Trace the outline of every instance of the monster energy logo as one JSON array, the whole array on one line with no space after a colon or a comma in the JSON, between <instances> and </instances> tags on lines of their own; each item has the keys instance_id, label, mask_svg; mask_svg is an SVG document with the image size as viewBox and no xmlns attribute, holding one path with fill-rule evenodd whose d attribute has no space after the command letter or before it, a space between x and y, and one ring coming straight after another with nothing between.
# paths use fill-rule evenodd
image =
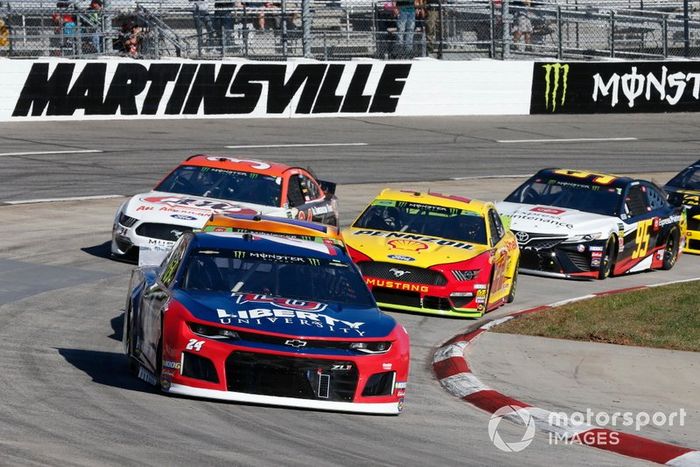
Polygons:
<instances>
[{"instance_id":1,"label":"monster energy logo","mask_svg":"<svg viewBox=\"0 0 700 467\"><path fill-rule=\"evenodd\" d=\"M319 260L315 258L308 258L309 265L310 264L315 266L319 266L321 264L320 260Z\"/></svg>"},{"instance_id":2,"label":"monster energy logo","mask_svg":"<svg viewBox=\"0 0 700 467\"><path fill-rule=\"evenodd\" d=\"M560 102L559 105L563 106L565 103L567 93L568 77L570 66L567 64L555 63L553 64L542 65L545 70L545 107L548 111L550 108L550 99L551 101L551 112L555 112L557 108L557 103L558 97ZM560 80L561 82L561 95L559 98L560 88Z\"/></svg>"},{"instance_id":3,"label":"monster energy logo","mask_svg":"<svg viewBox=\"0 0 700 467\"><path fill-rule=\"evenodd\" d=\"M240 259L245 258L246 254L246 252L242 251L234 251L233 254L234 258Z\"/></svg>"}]
</instances>

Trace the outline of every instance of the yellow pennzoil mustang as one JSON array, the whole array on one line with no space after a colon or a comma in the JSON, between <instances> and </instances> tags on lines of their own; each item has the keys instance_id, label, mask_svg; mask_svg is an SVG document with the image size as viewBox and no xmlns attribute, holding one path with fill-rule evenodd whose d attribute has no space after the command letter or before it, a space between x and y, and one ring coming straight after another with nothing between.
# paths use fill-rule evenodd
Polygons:
<instances>
[{"instance_id":1,"label":"yellow pennzoil mustang","mask_svg":"<svg viewBox=\"0 0 700 467\"><path fill-rule=\"evenodd\" d=\"M415 312L464 317L481 317L486 312L513 301L516 289L519 251L515 236L504 227L494 205L490 203L437 193L422 193L387 189L381 192L343 235L350 254L381 307Z\"/></svg>"}]
</instances>

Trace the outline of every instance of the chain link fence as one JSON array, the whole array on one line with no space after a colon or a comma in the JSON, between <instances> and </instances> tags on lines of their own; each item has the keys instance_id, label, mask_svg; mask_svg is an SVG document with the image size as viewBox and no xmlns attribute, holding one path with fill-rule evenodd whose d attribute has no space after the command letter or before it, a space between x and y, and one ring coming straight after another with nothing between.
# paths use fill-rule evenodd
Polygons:
<instances>
[{"instance_id":1,"label":"chain link fence","mask_svg":"<svg viewBox=\"0 0 700 467\"><path fill-rule=\"evenodd\" d=\"M299 57L334 60L362 57L389 59L428 57L443 59L531 59L536 57L567 59L700 57L700 1L686 2L679 1L587 0L543 0L538 2L506 0L419 0L399 10L391 0L297 0L265 1L173 0L169 1L89 0L74 2L51 2L40 0L0 1L0 56L24 58L52 56L74 58L121 55L137 58L181 57L203 59L219 59L229 57L275 60Z\"/></svg>"}]
</instances>

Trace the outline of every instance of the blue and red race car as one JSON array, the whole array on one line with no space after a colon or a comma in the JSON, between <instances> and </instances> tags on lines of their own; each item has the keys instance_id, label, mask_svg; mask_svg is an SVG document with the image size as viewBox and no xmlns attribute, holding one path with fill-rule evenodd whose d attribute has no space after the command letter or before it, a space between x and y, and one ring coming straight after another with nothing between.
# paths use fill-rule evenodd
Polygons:
<instances>
[{"instance_id":1,"label":"blue and red race car","mask_svg":"<svg viewBox=\"0 0 700 467\"><path fill-rule=\"evenodd\" d=\"M409 367L409 339L405 329L392 318L379 310L359 271L341 247L335 245L269 235L245 233L186 232L159 267L139 267L133 271L126 304L124 342L131 369L143 379L170 393L225 400L341 411L397 415L402 409Z\"/></svg>"}]
</instances>

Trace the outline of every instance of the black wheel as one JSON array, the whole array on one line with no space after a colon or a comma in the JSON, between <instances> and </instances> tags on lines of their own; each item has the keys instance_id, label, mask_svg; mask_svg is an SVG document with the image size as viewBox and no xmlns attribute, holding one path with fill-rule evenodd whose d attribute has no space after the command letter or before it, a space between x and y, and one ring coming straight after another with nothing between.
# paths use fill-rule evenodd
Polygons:
<instances>
[{"instance_id":1,"label":"black wheel","mask_svg":"<svg viewBox=\"0 0 700 467\"><path fill-rule=\"evenodd\" d=\"M599 280L603 280L611 275L614 267L615 254L616 250L616 239L613 235L607 241L601 262L598 277Z\"/></svg>"},{"instance_id":2,"label":"black wheel","mask_svg":"<svg viewBox=\"0 0 700 467\"><path fill-rule=\"evenodd\" d=\"M512 303L515 299L515 295L517 287L518 273L519 267L519 263L520 262L516 263L515 271L513 276L511 285L509 293L506 300L506 303Z\"/></svg>"},{"instance_id":3,"label":"black wheel","mask_svg":"<svg viewBox=\"0 0 700 467\"><path fill-rule=\"evenodd\" d=\"M675 264L678 257L679 251L679 235L678 230L674 228L669 234L664 248L664 252L663 263L661 269L664 270L670 270Z\"/></svg>"}]
</instances>

